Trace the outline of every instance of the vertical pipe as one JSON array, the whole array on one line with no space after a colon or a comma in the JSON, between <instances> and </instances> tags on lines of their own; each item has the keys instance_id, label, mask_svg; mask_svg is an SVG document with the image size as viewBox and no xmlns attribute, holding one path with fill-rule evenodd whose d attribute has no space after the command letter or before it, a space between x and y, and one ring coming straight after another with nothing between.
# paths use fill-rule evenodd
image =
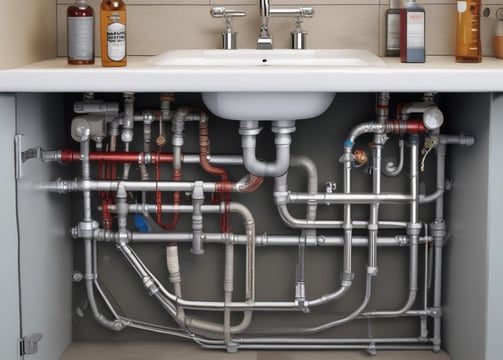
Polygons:
<instances>
[{"instance_id":1,"label":"vertical pipe","mask_svg":"<svg viewBox=\"0 0 503 360\"><path fill-rule=\"evenodd\" d=\"M224 312L224 339L227 346L228 352L234 352L235 347L232 346L231 327L231 310L229 307L232 301L233 286L234 258L234 247L227 234L227 238L225 248L225 259L224 282L224 305L225 303Z\"/></svg>"},{"instance_id":2,"label":"vertical pipe","mask_svg":"<svg viewBox=\"0 0 503 360\"><path fill-rule=\"evenodd\" d=\"M84 241L84 254L85 272L84 277L89 304L95 319L102 325L110 329L118 331L123 329L125 324L119 320L111 321L101 314L97 306L93 286L95 280L97 276L96 271L95 257L94 257L92 232L94 227L98 225L93 222L91 211L91 192L87 190L83 192L83 218L79 225L79 230ZM90 180L89 143L89 133L84 129L85 133L82 134L80 144L80 155L82 163L82 176L84 180Z\"/></svg>"},{"instance_id":3,"label":"vertical pipe","mask_svg":"<svg viewBox=\"0 0 503 360\"><path fill-rule=\"evenodd\" d=\"M409 278L410 296L407 308L403 310L408 310L413 304L417 295L418 285L418 255L419 237L421 226L419 222L418 206L419 204L419 182L418 155L419 137L416 135L411 135L409 139L410 145L410 186L412 199L410 206L410 221L407 230L410 240L410 265Z\"/></svg>"},{"instance_id":4,"label":"vertical pipe","mask_svg":"<svg viewBox=\"0 0 503 360\"><path fill-rule=\"evenodd\" d=\"M443 206L444 208L443 196L441 196L436 199L436 207L435 222L431 226L431 231L433 236L434 256L434 277L433 300L433 339L434 351L440 351L441 339L441 313L442 281L442 262L443 244L446 232L446 228L443 216ZM437 148L437 190L444 190L445 186L445 166L446 144L440 143Z\"/></svg>"},{"instance_id":5,"label":"vertical pipe","mask_svg":"<svg viewBox=\"0 0 503 360\"><path fill-rule=\"evenodd\" d=\"M125 151L129 153L129 146L133 139L134 119L134 93L124 93L124 114L123 125L121 135L121 139L124 144ZM130 164L126 162L123 166L123 174L122 178L125 180L129 179Z\"/></svg>"}]
</instances>

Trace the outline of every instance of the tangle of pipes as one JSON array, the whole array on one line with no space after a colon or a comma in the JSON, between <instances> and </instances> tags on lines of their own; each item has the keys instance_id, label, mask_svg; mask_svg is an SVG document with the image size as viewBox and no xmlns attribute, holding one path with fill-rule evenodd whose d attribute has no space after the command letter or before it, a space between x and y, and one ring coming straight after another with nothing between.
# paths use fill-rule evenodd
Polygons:
<instances>
[{"instance_id":1,"label":"tangle of pipes","mask_svg":"<svg viewBox=\"0 0 503 360\"><path fill-rule=\"evenodd\" d=\"M331 182L320 192L316 165L310 158L290 154L291 133L295 131L295 121L273 123L276 149L276 162L265 162L255 157L255 138L260 131L257 122L243 121L240 125L243 155L214 155L210 151L209 115L187 107L173 108L176 103L175 95L161 94L159 109L154 111L135 111L135 93L124 93L122 113L117 103L106 103L89 94L74 105L75 116L71 129L72 138L80 144L80 150L39 151L38 155L43 161L81 162L80 178L73 180L58 180L45 186L46 190L64 193L77 192L82 195L81 221L72 230L73 237L84 243L84 269L82 279L86 287L88 303L96 322L111 330L120 331L128 327L151 331L194 341L206 348L220 348L232 353L242 349L363 349L374 355L377 349L429 349L439 352L441 344L442 296L442 253L446 232L443 210L446 185L445 169L447 145L472 145L475 141L472 136L442 134L443 115L435 103L433 94L425 93L421 101L398 104L394 118L390 119L389 93L376 94L376 120L358 124L347 135L339 160L343 170L343 189L338 193ZM97 251L102 242L114 245L136 272L145 289L179 326L170 327L130 318L116 308L98 281ZM261 332L247 332L257 312L283 311L306 313L317 306L339 301L352 287L355 274L352 251L356 247L368 248L364 295L352 312L314 326L283 328L272 327ZM206 243L221 244L225 253L222 301L192 300L184 297L178 250L182 243L190 243L192 256L204 256ZM256 250L258 246L286 246L298 248L298 263L293 297L282 301L264 301L256 297ZM408 297L403 306L393 310L368 310L374 280L378 275L378 248L408 246ZM306 246L341 246L344 260L337 289L315 298L307 296L304 265ZM281 219L288 228L298 229L299 235L257 235L254 214L243 204L232 200L233 193L252 193L260 187L265 176L274 179L273 199ZM385 338L372 337L336 338L322 335L325 331L356 320L413 317L420 319L418 336ZM170 286L160 281L134 250L132 243L165 243ZM436 154L436 190L430 194L419 194L419 176L429 153ZM234 252L236 245L245 249L244 271L245 275L244 294L241 301L234 300L235 270ZM426 270L432 278L432 293L418 308L420 247L424 247ZM355 192L352 188L352 171L368 163L372 182L372 192ZM408 221L385 221L379 216L382 204L400 204L408 209ZM308 174L306 192L292 192L288 185L288 170L299 166ZM183 154L185 130L192 123L198 126L199 154ZM406 192L382 192L381 177L405 176L409 179ZM390 138L399 144L398 163L383 165L382 150ZM211 180L184 180L183 164L199 164ZM343 208L342 219L320 219L317 208L322 206L334 205ZM419 204L435 202L434 222L422 223ZM219 233L204 232L207 214L219 214ZM362 204L369 207L369 220L355 220L351 208ZM371 153L354 148L361 135L372 136ZM132 150L134 130L143 125L143 149ZM231 179L227 170L229 166L245 167L249 174L240 179ZM289 204L303 204L306 208L306 218L295 217L289 210ZM222 312L221 322L193 316L194 312ZM191 215L191 231L178 231L179 218L185 214ZM243 229L234 234L228 219L234 214L242 219ZM339 236L319 236L317 232L324 229L337 229ZM132 165L138 166L141 180L129 180ZM172 175L168 181L160 168L170 168ZM395 236L381 236L381 230L397 231ZM180 201L183 196L189 197L190 203ZM158 132L153 141L153 123ZM94 218L98 209L102 219ZM171 130L171 144L166 134ZM131 193L140 194L132 200ZM239 315L240 322L231 321Z\"/></svg>"}]
</instances>

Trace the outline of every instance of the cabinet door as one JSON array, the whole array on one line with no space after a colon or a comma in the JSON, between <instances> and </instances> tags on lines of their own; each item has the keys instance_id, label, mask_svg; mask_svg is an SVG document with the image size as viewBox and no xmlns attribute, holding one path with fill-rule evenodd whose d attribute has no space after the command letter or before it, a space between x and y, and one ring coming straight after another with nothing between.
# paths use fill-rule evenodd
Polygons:
<instances>
[{"instance_id":1,"label":"cabinet door","mask_svg":"<svg viewBox=\"0 0 503 360\"><path fill-rule=\"evenodd\" d=\"M2 257L0 264L0 288L2 292L0 311L0 353L3 360L16 360L18 356L18 339L20 335L19 288L18 255L18 238L16 222L15 177L13 149L13 145L15 130L15 113L16 107L15 96L0 94L0 156L2 167L0 174L0 196L1 200L0 205L0 226L2 230L2 235L0 241L0 253Z\"/></svg>"},{"instance_id":2,"label":"cabinet door","mask_svg":"<svg viewBox=\"0 0 503 360\"><path fill-rule=\"evenodd\" d=\"M43 163L37 159L30 159L22 164L22 176L17 182L18 218L20 248L20 275L22 323L22 332L25 337L39 332L43 336L38 343L38 349L36 353L25 358L31 360L52 360L59 359L61 354L71 341L72 312L71 307L72 242L69 223L69 200L67 196L40 190L40 186L59 177L67 178L65 167L58 163ZM63 112L61 96L54 94L17 94L17 133L22 134L20 142L23 151L39 146L46 150L61 149L65 143Z\"/></svg>"}]
</instances>

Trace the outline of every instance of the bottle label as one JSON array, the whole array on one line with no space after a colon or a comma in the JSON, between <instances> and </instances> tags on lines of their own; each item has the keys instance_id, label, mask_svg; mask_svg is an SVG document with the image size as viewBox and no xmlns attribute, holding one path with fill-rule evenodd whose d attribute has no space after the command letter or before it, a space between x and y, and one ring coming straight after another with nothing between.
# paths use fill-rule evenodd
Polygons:
<instances>
[{"instance_id":1,"label":"bottle label","mask_svg":"<svg viewBox=\"0 0 503 360\"><path fill-rule=\"evenodd\" d=\"M68 57L75 60L90 60L93 58L94 50L94 18L91 16L87 17L68 17L67 21L68 31L67 35L68 37Z\"/></svg>"},{"instance_id":2,"label":"bottle label","mask_svg":"<svg viewBox=\"0 0 503 360\"><path fill-rule=\"evenodd\" d=\"M467 2L465 1L457 1L457 11L461 13L465 12L467 9Z\"/></svg>"},{"instance_id":3,"label":"bottle label","mask_svg":"<svg viewBox=\"0 0 503 360\"><path fill-rule=\"evenodd\" d=\"M113 61L120 61L125 58L126 52L126 25L116 22L111 24L107 28L107 44L108 58Z\"/></svg>"},{"instance_id":4,"label":"bottle label","mask_svg":"<svg viewBox=\"0 0 503 360\"><path fill-rule=\"evenodd\" d=\"M400 13L397 14L389 14L387 20L387 42L386 42L388 50L400 50Z\"/></svg>"},{"instance_id":5,"label":"bottle label","mask_svg":"<svg viewBox=\"0 0 503 360\"><path fill-rule=\"evenodd\" d=\"M407 12L407 48L412 49L420 49L424 48L424 32L425 14L422 12Z\"/></svg>"}]
</instances>

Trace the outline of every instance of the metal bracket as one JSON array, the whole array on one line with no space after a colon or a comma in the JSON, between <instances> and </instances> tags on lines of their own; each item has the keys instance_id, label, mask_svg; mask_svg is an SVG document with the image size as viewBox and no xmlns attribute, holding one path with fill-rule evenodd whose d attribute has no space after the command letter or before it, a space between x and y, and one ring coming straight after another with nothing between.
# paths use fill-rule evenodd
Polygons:
<instances>
[{"instance_id":1,"label":"metal bracket","mask_svg":"<svg viewBox=\"0 0 503 360\"><path fill-rule=\"evenodd\" d=\"M15 149L15 173L17 181L23 177L23 172L22 163L28 160L33 158L40 159L42 152L42 148L40 147L31 148L24 151L22 151L22 138L24 134L16 134L14 139Z\"/></svg>"},{"instance_id":2,"label":"metal bracket","mask_svg":"<svg viewBox=\"0 0 503 360\"><path fill-rule=\"evenodd\" d=\"M15 152L15 174L16 180L17 180L21 179L23 175L22 168L22 150L21 141L23 134L16 134L14 138Z\"/></svg>"},{"instance_id":3,"label":"metal bracket","mask_svg":"<svg viewBox=\"0 0 503 360\"><path fill-rule=\"evenodd\" d=\"M34 334L27 336L24 337L19 339L19 351L20 359L23 359L25 355L30 355L34 354L38 352L38 343L42 338L42 334L38 333L34 333Z\"/></svg>"}]
</instances>

